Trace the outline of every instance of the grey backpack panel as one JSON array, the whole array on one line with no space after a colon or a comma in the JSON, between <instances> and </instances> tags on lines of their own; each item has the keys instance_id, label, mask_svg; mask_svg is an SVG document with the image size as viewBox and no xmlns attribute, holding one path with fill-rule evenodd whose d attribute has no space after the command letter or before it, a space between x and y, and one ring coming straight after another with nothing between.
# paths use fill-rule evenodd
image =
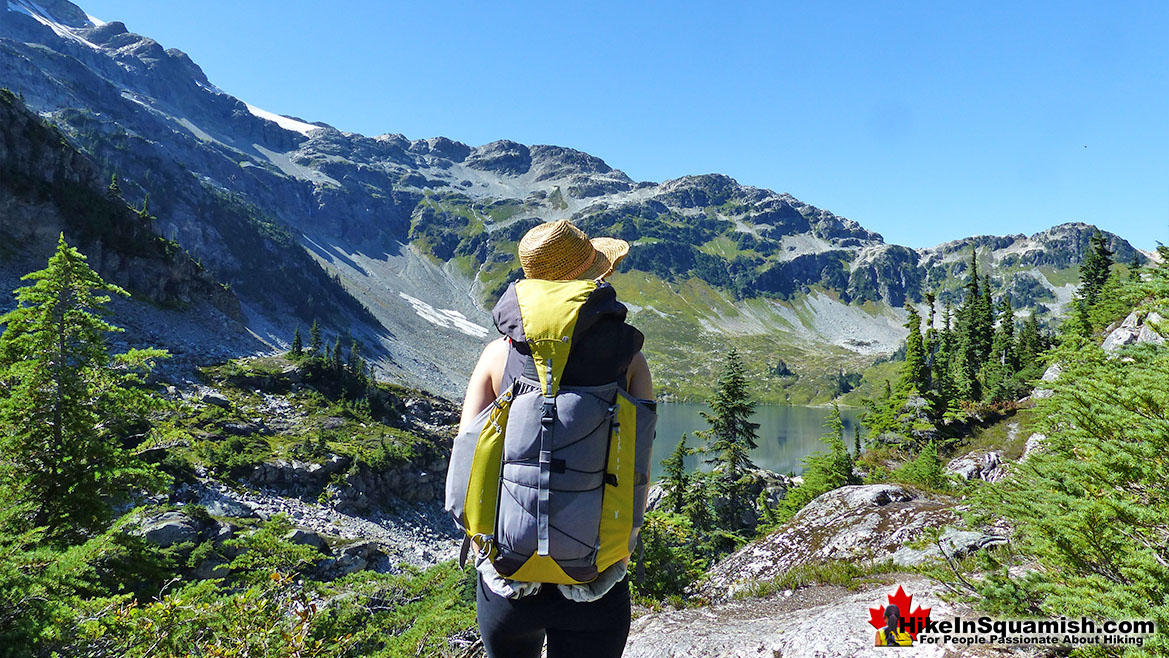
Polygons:
<instances>
[{"instance_id":1,"label":"grey backpack panel","mask_svg":"<svg viewBox=\"0 0 1169 658\"><path fill-rule=\"evenodd\" d=\"M552 470L549 487L549 553L565 568L591 566L599 540L598 522L602 505L605 470L612 417L611 411L617 388L615 384L595 387L561 387L556 399L556 416L552 434ZM537 552L537 529L536 516L538 507L540 431L544 399L538 390L531 390L513 399L507 426L504 449L503 486L497 519L497 544L502 556L523 559Z\"/></svg>"}]
</instances>

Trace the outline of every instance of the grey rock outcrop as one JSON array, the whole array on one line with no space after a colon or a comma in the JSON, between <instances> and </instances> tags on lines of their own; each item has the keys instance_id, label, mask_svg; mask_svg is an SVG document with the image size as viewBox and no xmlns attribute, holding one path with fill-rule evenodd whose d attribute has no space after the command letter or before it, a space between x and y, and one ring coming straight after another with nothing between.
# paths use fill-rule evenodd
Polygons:
<instances>
[{"instance_id":1,"label":"grey rock outcrop","mask_svg":"<svg viewBox=\"0 0 1169 658\"><path fill-rule=\"evenodd\" d=\"M140 528L137 532L145 539L150 542L164 548L183 543L196 541L201 533L198 523L187 515L181 512L167 512L159 515L143 519Z\"/></svg>"},{"instance_id":2,"label":"grey rock outcrop","mask_svg":"<svg viewBox=\"0 0 1169 658\"><path fill-rule=\"evenodd\" d=\"M712 606L650 613L633 620L624 657L629 658L758 658L763 657L882 658L897 650L874 646L875 628L869 624L868 608L887 604L887 597L896 592L896 585L869 585L856 592L840 587L815 586L787 592L764 599L750 599L716 604ZM976 611L943 597L943 586L919 576L900 574L894 580L912 597L912 606L930 608L932 618L977 617ZM956 646L920 644L904 651L909 655L932 658L1001 656L1000 650L987 647L964 648ZM1015 656L1038 656L1038 652L1021 649L1005 653Z\"/></svg>"},{"instance_id":3,"label":"grey rock outcrop","mask_svg":"<svg viewBox=\"0 0 1169 658\"><path fill-rule=\"evenodd\" d=\"M1141 343L1164 344L1165 338L1157 332L1153 325L1161 325L1165 320L1160 313L1155 312L1133 311L1122 322L1119 326L1108 334L1101 347L1105 352L1116 352L1126 346Z\"/></svg>"},{"instance_id":4,"label":"grey rock outcrop","mask_svg":"<svg viewBox=\"0 0 1169 658\"><path fill-rule=\"evenodd\" d=\"M961 530L948 526L940 535L937 540L923 547L904 546L893 553L891 559L894 564L906 567L916 566L945 559L956 559L978 550L1003 544L1007 541L1006 537L970 530Z\"/></svg>"},{"instance_id":5,"label":"grey rock outcrop","mask_svg":"<svg viewBox=\"0 0 1169 658\"><path fill-rule=\"evenodd\" d=\"M928 530L958 523L958 517L953 500L926 496L898 485L879 484L842 487L821 495L808 504L790 521L772 534L749 544L724 559L710 570L708 580L697 589L699 593L713 600L725 600L754 583L771 579L799 565L836 560L861 560L879 562L890 559L899 548L921 538Z\"/></svg>"},{"instance_id":6,"label":"grey rock outcrop","mask_svg":"<svg viewBox=\"0 0 1169 658\"><path fill-rule=\"evenodd\" d=\"M965 480L973 480L978 479L993 482L1001 478L1005 472L1001 451L989 451L984 453L972 453L952 460L945 466L944 470Z\"/></svg>"}]
</instances>

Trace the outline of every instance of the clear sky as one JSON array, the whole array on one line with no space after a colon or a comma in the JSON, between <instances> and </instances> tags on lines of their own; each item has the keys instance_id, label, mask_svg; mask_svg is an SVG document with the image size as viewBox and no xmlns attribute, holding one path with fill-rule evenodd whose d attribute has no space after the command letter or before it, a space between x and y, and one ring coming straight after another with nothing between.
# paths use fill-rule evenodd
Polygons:
<instances>
[{"instance_id":1,"label":"clear sky","mask_svg":"<svg viewBox=\"0 0 1169 658\"><path fill-rule=\"evenodd\" d=\"M672 3L595 0L581 3L212 0L80 0L87 12L187 52L217 86L261 108L369 135L399 132L412 139L443 135L475 146L499 139L568 146L595 154L639 181L719 171L749 185L774 189L860 222L892 242L920 248L974 234L1032 233L1069 220L1094 223L1148 249L1169 240L1169 2L949 2L740 2Z\"/></svg>"}]
</instances>

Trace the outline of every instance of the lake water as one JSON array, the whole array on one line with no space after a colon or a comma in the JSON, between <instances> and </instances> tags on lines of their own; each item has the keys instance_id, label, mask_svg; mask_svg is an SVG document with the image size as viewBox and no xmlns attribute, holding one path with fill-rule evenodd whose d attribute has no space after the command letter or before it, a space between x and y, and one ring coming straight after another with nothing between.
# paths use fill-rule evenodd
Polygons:
<instances>
[{"instance_id":1,"label":"lake water","mask_svg":"<svg viewBox=\"0 0 1169 658\"><path fill-rule=\"evenodd\" d=\"M826 448L819 438L825 431L824 422L832 410L828 407L792 406L758 406L752 421L759 423L757 449L751 454L758 467L782 473L803 471L801 460L810 453ZM652 480L662 476L661 460L670 455L677 445L683 433L687 433L687 446L693 448L703 444L695 432L709 428L699 412L710 410L705 404L691 403L663 403L658 405L659 415L653 453ZM845 428L843 438L850 451L853 445L853 433L862 409L841 407L840 411ZM689 456L687 462L688 471L699 468L702 456ZM709 467L701 464L704 471Z\"/></svg>"}]
</instances>

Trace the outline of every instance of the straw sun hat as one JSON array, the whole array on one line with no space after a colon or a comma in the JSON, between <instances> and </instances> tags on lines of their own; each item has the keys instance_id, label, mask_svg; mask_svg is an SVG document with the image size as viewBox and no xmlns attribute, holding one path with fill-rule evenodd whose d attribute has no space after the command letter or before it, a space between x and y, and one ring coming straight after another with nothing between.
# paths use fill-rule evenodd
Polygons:
<instances>
[{"instance_id":1,"label":"straw sun hat","mask_svg":"<svg viewBox=\"0 0 1169 658\"><path fill-rule=\"evenodd\" d=\"M560 280L578 279L583 280L600 279L610 275L629 250L629 244L623 240L612 238L594 238L590 240L585 233L565 219L535 226L525 234L518 244L518 255L525 277L533 279Z\"/></svg>"}]
</instances>

